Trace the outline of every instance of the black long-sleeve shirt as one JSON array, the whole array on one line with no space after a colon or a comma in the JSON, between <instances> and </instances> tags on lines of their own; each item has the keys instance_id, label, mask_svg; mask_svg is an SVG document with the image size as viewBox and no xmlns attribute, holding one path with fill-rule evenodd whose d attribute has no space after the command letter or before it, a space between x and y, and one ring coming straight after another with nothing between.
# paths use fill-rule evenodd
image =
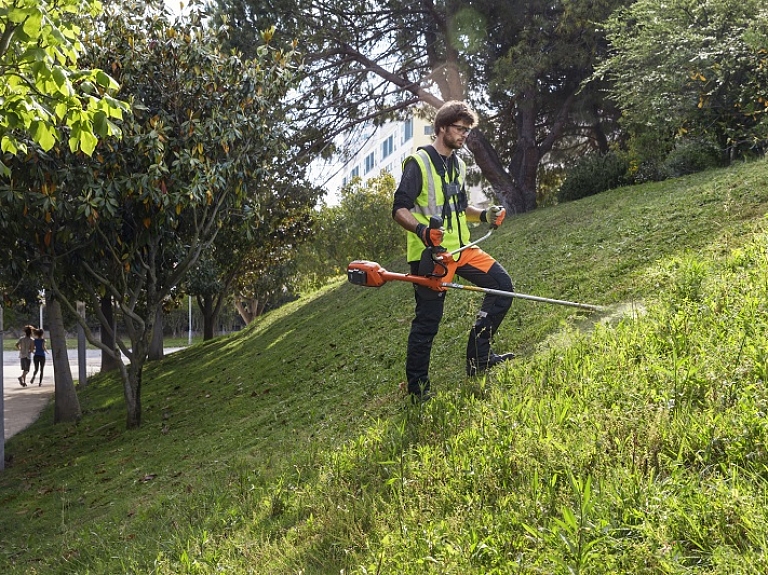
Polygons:
<instances>
[{"instance_id":1,"label":"black long-sleeve shirt","mask_svg":"<svg viewBox=\"0 0 768 575\"><path fill-rule=\"evenodd\" d=\"M392 211L392 216L401 208L412 209L415 204L416 199L422 191L422 179L420 167L415 160L407 160L403 169L403 174L394 196Z\"/></svg>"}]
</instances>

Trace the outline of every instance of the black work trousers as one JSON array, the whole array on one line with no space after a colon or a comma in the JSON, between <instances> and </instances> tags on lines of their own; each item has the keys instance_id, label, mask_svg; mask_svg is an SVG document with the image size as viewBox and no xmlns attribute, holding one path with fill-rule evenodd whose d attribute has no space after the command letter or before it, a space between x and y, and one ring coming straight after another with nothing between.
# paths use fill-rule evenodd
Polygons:
<instances>
[{"instance_id":1,"label":"black work trousers","mask_svg":"<svg viewBox=\"0 0 768 575\"><path fill-rule=\"evenodd\" d=\"M416 304L415 313L408 339L406 366L408 393L419 395L428 392L430 388L429 370L431 351L434 339L437 334L443 314L446 291L436 292L425 287L414 285ZM492 354L491 341L511 306L512 298L489 294L486 294L474 325L470 332L466 350L467 363L474 362L474 365L487 365L488 359ZM488 270L484 271L472 265L466 264L462 265L460 261L455 273L460 277L480 287L513 292L513 285L510 276L499 263L494 261ZM418 274L419 262L411 262L411 274Z\"/></svg>"}]
</instances>

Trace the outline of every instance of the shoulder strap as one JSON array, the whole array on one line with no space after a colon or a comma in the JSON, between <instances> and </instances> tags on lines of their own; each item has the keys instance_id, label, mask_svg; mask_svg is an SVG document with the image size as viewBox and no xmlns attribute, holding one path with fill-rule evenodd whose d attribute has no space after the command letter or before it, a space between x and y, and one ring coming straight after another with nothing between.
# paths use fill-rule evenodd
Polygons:
<instances>
[{"instance_id":1,"label":"shoulder strap","mask_svg":"<svg viewBox=\"0 0 768 575\"><path fill-rule=\"evenodd\" d=\"M437 151L432 145L418 147L418 150L424 150L428 154L433 165L435 169L442 179L445 179L446 173L445 167L443 163L442 159L440 155Z\"/></svg>"}]
</instances>

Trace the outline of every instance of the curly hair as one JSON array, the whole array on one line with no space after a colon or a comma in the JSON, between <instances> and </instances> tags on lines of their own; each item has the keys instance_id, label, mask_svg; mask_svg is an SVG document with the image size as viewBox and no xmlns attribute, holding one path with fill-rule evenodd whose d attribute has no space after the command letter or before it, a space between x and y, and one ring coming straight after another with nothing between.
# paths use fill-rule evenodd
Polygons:
<instances>
[{"instance_id":1,"label":"curly hair","mask_svg":"<svg viewBox=\"0 0 768 575\"><path fill-rule=\"evenodd\" d=\"M470 125L468 127L475 127L478 122L478 116L469 106L466 102L460 101L448 101L438 110L435 116L433 125L435 134L439 133L439 130L457 122L462 121Z\"/></svg>"}]
</instances>

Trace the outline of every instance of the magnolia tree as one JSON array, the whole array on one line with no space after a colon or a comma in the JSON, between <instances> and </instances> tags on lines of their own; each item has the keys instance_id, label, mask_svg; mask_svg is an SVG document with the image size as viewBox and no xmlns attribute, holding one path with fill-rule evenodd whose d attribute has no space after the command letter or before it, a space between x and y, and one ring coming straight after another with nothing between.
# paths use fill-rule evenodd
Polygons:
<instances>
[{"instance_id":1,"label":"magnolia tree","mask_svg":"<svg viewBox=\"0 0 768 575\"><path fill-rule=\"evenodd\" d=\"M110 4L92 37L84 39L89 62L110 72L123 87L119 95L132 101L132 117L122 124L123 138L100 142L91 158L56 146L47 154L39 150L26 158L27 169L6 181L3 200L13 202L24 224L25 238L30 238L38 252L39 265L45 268L55 297L73 312L75 297L86 297L115 345L105 345L81 321L90 342L112 357L127 357L128 365L118 361L127 408L127 427L140 426L142 374L157 313L200 256L214 242L220 230L236 223L243 232L258 225L262 203L258 181L291 138L270 120L282 116L281 103L294 78L294 53L271 47L271 30L262 33L263 46L252 61L220 50L227 28L210 29L198 13L172 24L159 5L148 11L145 3ZM110 296L120 311L121 325L115 330L99 304Z\"/></svg>"},{"instance_id":2,"label":"magnolia tree","mask_svg":"<svg viewBox=\"0 0 768 575\"><path fill-rule=\"evenodd\" d=\"M206 341L215 335L215 327L224 304L233 302L244 322L249 323L269 304L274 305L291 287L297 248L310 236L313 208L323 192L305 179L306 166L296 156L296 150L291 150L285 157L276 161L257 183L261 206L257 225L237 226L236 222L220 231L214 243L188 275L184 287L189 294L195 296L203 316L203 336Z\"/></svg>"},{"instance_id":3,"label":"magnolia tree","mask_svg":"<svg viewBox=\"0 0 768 575\"><path fill-rule=\"evenodd\" d=\"M0 177L10 176L9 165L17 155L25 156L30 148L49 152L57 142L65 141L72 152L93 153L99 137L118 136L120 131L116 123L128 109L126 102L113 98L119 86L108 74L97 68L83 67L79 60L84 48L80 39L101 9L101 4L93 0L17 0L0 5L0 167ZM23 305L30 291L35 295L44 283L43 270L33 265L38 254L34 247L35 238L25 238L21 224L25 212L19 214L12 196L5 196L0 213L0 234L5 235L0 252L0 281L8 304ZM77 420L80 416L80 410L65 353L61 353L65 345L60 303L53 300L48 307L51 344L54 354L56 385L55 421ZM24 166L24 171L35 170L29 166Z\"/></svg>"},{"instance_id":4,"label":"magnolia tree","mask_svg":"<svg viewBox=\"0 0 768 575\"><path fill-rule=\"evenodd\" d=\"M116 82L105 72L97 68L83 69L78 66L78 59L84 49L80 37L84 31L78 22L101 13L101 3L95 0L16 0L0 5L0 75L4 79L0 84L0 148L4 154L26 153L30 139L45 151L51 150L56 142L66 137L70 149L90 155L96 147L97 136L119 135L119 128L109 119L120 119L126 107L124 103L112 97L118 88ZM0 160L0 173L8 176L8 167Z\"/></svg>"}]
</instances>

